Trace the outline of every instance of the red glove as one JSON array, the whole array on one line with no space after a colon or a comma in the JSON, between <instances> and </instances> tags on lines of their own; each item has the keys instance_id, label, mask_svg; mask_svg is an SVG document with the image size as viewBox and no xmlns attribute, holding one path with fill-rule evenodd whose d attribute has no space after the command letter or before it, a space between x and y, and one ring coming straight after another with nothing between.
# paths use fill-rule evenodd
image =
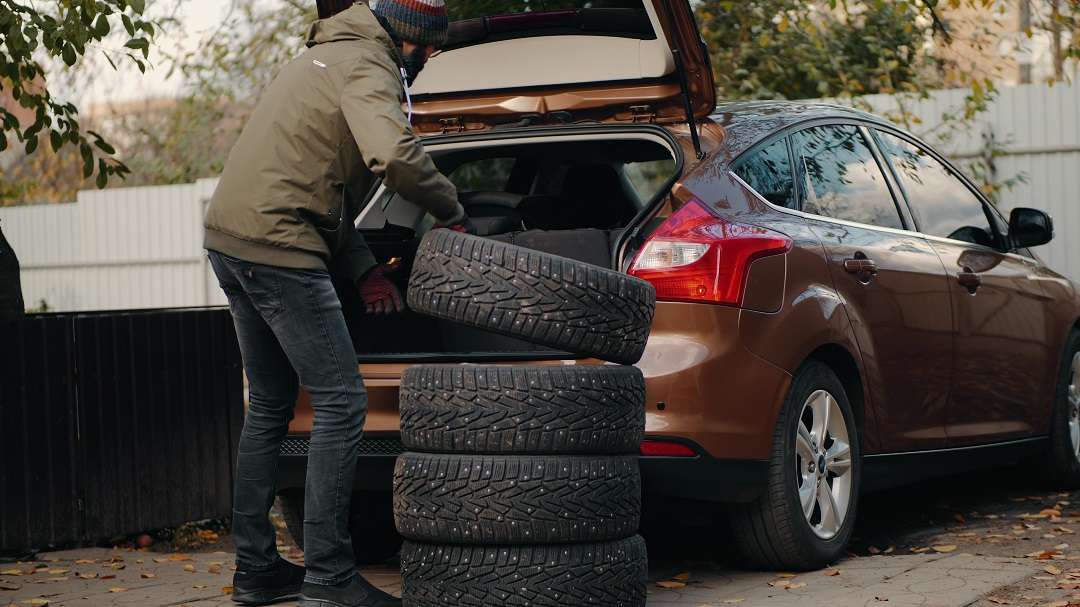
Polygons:
<instances>
[{"instance_id":1,"label":"red glove","mask_svg":"<svg viewBox=\"0 0 1080 607\"><path fill-rule=\"evenodd\" d=\"M356 283L367 314L388 315L402 312L405 308L400 291L387 275L395 272L400 268L399 264L380 264L372 269Z\"/></svg>"},{"instance_id":2,"label":"red glove","mask_svg":"<svg viewBox=\"0 0 1080 607\"><path fill-rule=\"evenodd\" d=\"M477 229L471 220L467 216L459 222L455 224L439 226L456 232L474 235L477 235Z\"/></svg>"}]
</instances>

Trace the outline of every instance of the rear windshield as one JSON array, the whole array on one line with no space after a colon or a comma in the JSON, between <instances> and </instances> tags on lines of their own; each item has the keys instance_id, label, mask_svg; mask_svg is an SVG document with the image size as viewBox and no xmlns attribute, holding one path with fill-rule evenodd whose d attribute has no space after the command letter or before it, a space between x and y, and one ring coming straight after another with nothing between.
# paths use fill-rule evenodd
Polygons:
<instances>
[{"instance_id":1,"label":"rear windshield","mask_svg":"<svg viewBox=\"0 0 1080 607\"><path fill-rule=\"evenodd\" d=\"M531 12L544 12L586 9L629 9L644 10L642 0L478 0L468 1L446 2L451 21L455 21L483 17Z\"/></svg>"},{"instance_id":2,"label":"rear windshield","mask_svg":"<svg viewBox=\"0 0 1080 607\"><path fill-rule=\"evenodd\" d=\"M543 35L601 35L651 39L656 37L643 0L476 0L468 1L446 2L451 22L449 48L464 46L503 39Z\"/></svg>"}]
</instances>

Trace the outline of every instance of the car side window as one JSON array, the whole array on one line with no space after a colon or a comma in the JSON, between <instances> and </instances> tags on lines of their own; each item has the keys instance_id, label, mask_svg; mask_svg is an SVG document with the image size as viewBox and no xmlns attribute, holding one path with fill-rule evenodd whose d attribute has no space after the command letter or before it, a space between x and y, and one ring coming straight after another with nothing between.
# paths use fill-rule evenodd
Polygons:
<instances>
[{"instance_id":1,"label":"car side window","mask_svg":"<svg viewBox=\"0 0 1080 607\"><path fill-rule=\"evenodd\" d=\"M796 164L796 172L803 194L803 211L812 214L881 227L903 229L904 225L888 185L869 144L858 127L853 125L830 125L810 128L798 132L793 136Z\"/></svg>"},{"instance_id":2,"label":"car side window","mask_svg":"<svg viewBox=\"0 0 1080 607\"><path fill-rule=\"evenodd\" d=\"M732 170L759 194L773 204L793 209L797 208L797 199L786 137L781 139L753 153L741 160Z\"/></svg>"},{"instance_id":3,"label":"car side window","mask_svg":"<svg viewBox=\"0 0 1080 607\"><path fill-rule=\"evenodd\" d=\"M983 202L952 170L926 151L907 140L878 130L883 152L889 160L906 195L921 232L932 235L990 247L996 247L995 233L992 228Z\"/></svg>"}]
</instances>

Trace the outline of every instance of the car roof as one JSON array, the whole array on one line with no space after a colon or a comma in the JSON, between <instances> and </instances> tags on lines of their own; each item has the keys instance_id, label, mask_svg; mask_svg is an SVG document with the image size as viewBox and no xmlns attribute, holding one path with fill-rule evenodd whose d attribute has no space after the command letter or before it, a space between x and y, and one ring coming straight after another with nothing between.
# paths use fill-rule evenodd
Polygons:
<instances>
[{"instance_id":1,"label":"car roof","mask_svg":"<svg viewBox=\"0 0 1080 607\"><path fill-rule=\"evenodd\" d=\"M889 121L873 114L847 106L816 102L786 101L738 101L719 103L710 118L725 129L726 135L724 145L730 158L734 158L760 141L779 131L796 124L826 118L850 120L893 126Z\"/></svg>"}]
</instances>

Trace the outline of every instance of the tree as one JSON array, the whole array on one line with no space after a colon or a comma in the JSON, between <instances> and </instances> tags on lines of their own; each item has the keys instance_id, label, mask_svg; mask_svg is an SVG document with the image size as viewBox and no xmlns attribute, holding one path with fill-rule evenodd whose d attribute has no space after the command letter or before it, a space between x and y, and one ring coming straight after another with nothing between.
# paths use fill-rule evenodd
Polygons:
<instances>
[{"instance_id":1,"label":"tree","mask_svg":"<svg viewBox=\"0 0 1080 607\"><path fill-rule=\"evenodd\" d=\"M116 158L114 148L99 132L81 129L77 105L54 98L50 90L45 62L59 60L66 69L74 69L88 52L99 50L115 68L117 60L131 60L143 71L156 28L143 17L146 0L56 0L50 12L15 0L0 0L0 93L7 93L18 108L0 107L0 152L9 148L9 133L13 133L29 156L38 150L41 137L47 137L54 153L60 154L67 145L78 150L84 178L97 172L97 187L104 187L112 176L123 177L130 172L127 166ZM101 45L113 39L110 34L121 25L127 36L122 48L111 49Z\"/></svg>"}]
</instances>

